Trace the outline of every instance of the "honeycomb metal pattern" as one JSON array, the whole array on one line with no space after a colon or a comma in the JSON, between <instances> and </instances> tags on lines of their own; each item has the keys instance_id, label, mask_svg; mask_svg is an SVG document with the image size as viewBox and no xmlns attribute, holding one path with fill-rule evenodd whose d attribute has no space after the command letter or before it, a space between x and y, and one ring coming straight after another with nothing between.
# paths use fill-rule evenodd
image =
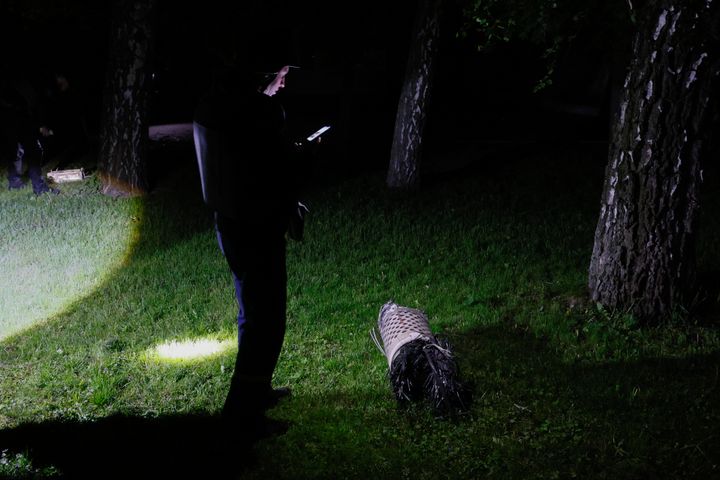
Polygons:
<instances>
[{"instance_id":1,"label":"honeycomb metal pattern","mask_svg":"<svg viewBox=\"0 0 720 480\"><path fill-rule=\"evenodd\" d=\"M390 365L400 347L409 342L418 338L432 339L433 337L429 327L428 319L424 312L419 310L401 306L391 302L387 302L382 308L379 316L378 323L385 353Z\"/></svg>"}]
</instances>

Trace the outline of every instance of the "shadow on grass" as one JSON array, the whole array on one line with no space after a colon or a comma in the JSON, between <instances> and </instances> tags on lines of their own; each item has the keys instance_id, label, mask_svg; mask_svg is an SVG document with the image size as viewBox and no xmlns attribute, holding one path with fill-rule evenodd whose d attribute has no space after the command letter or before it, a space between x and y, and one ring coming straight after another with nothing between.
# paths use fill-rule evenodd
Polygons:
<instances>
[{"instance_id":1,"label":"shadow on grass","mask_svg":"<svg viewBox=\"0 0 720 480\"><path fill-rule=\"evenodd\" d=\"M645 358L637 361L595 363L562 361L546 342L516 326L484 328L456 334L452 340L471 381L477 386L475 412L491 422L496 414L493 437L507 439L505 446L508 462L498 468L510 474L509 478L534 477L538 471L581 478L718 478L720 474L720 393L718 383L720 352L679 358Z\"/></svg>"},{"instance_id":2,"label":"shadow on grass","mask_svg":"<svg viewBox=\"0 0 720 480\"><path fill-rule=\"evenodd\" d=\"M80 479L93 479L108 478L117 479L172 478L176 479L205 478L233 478L236 474L249 466L253 461L249 452L230 437L222 425L219 417L196 415L160 417L155 419L122 416L118 415L88 423L62 422L47 422L36 424L26 424L11 430L0 431L0 444L2 448L17 452L27 452L34 468L51 465L61 472L59 478Z\"/></svg>"},{"instance_id":3,"label":"shadow on grass","mask_svg":"<svg viewBox=\"0 0 720 480\"><path fill-rule=\"evenodd\" d=\"M166 248L190 238L195 235L212 229L213 224L211 211L203 202L199 176L195 162L195 153L192 145L181 144L163 148L153 152L150 173L153 189L145 201L145 217L140 229L140 240L135 252L136 256L156 253L158 248Z\"/></svg>"}]
</instances>

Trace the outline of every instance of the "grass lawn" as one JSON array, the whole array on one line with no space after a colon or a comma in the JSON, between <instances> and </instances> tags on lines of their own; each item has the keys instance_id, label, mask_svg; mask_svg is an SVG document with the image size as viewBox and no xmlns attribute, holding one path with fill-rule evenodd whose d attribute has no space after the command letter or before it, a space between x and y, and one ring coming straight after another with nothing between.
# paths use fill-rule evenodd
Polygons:
<instances>
[{"instance_id":1,"label":"grass lawn","mask_svg":"<svg viewBox=\"0 0 720 480\"><path fill-rule=\"evenodd\" d=\"M388 478L396 479L519 478L720 478L720 334L716 308L706 309L698 320L642 329L626 314L610 314L586 302L585 287L605 162L600 148L587 146L493 159L457 173L429 176L421 192L400 198L385 191L382 174L371 173L335 182L318 182L305 196L311 209L304 243L289 243L288 331L274 383L293 387L293 396L269 414L293 422L288 434L256 445L257 463L237 471L236 478ZM235 340L235 306L230 274L216 244L210 214L202 204L191 157L181 151L175 168L146 199L113 200L98 194L94 180L63 186L61 195L35 198L30 189L8 192L3 176L0 196L0 478L220 478L221 472L234 471L234 457L220 439L218 415L232 374ZM436 420L424 405L399 410L386 377L387 363L369 338L381 305L390 299L426 311L434 332L452 342L464 379L473 386L474 402L468 414L453 420ZM710 184L704 199L698 254L701 273L720 272L720 193ZM214 348L211 354L189 358L173 356L177 346ZM704 296L716 303L719 292L709 288Z\"/></svg>"}]
</instances>

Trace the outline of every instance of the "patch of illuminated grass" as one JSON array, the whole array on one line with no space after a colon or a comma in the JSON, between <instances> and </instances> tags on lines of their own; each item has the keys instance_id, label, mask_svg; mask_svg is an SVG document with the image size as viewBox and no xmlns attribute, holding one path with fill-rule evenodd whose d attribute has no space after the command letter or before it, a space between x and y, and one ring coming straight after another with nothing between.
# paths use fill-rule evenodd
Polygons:
<instances>
[{"instance_id":1,"label":"patch of illuminated grass","mask_svg":"<svg viewBox=\"0 0 720 480\"><path fill-rule=\"evenodd\" d=\"M229 350L236 345L236 339L219 340L214 338L194 338L196 339L178 340L174 340L161 343L149 350L146 355L146 359L155 361L174 362L189 362L200 361L215 357Z\"/></svg>"},{"instance_id":2,"label":"patch of illuminated grass","mask_svg":"<svg viewBox=\"0 0 720 480\"><path fill-rule=\"evenodd\" d=\"M137 229L143 212L140 201L117 202L98 194L91 194L97 187L90 179L82 184L65 184L61 194L36 197L30 187L19 191L0 190L0 304L0 339L57 315L74 303L78 302L113 276L129 254L137 237Z\"/></svg>"}]
</instances>

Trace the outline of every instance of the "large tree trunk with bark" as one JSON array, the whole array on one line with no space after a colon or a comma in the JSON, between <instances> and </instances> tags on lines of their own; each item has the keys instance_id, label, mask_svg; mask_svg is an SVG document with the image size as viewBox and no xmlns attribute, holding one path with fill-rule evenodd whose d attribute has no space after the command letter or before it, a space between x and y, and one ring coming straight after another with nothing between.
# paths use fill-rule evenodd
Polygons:
<instances>
[{"instance_id":1,"label":"large tree trunk with bark","mask_svg":"<svg viewBox=\"0 0 720 480\"><path fill-rule=\"evenodd\" d=\"M152 43L151 15L157 0L117 0L115 5L106 84L103 116L101 128L98 168L103 184L103 193L114 196L125 196L140 195L146 192L148 187L147 162L148 118L147 112L148 96L148 57Z\"/></svg>"},{"instance_id":2,"label":"large tree trunk with bark","mask_svg":"<svg viewBox=\"0 0 720 480\"><path fill-rule=\"evenodd\" d=\"M387 185L392 188L405 189L416 187L419 183L419 166L422 149L424 129L431 89L439 38L439 25L441 0L419 0L405 75L397 111L390 163L387 176Z\"/></svg>"},{"instance_id":3,"label":"large tree trunk with bark","mask_svg":"<svg viewBox=\"0 0 720 480\"><path fill-rule=\"evenodd\" d=\"M698 207L698 192L702 179L700 159L709 124L709 103L717 89L717 82L720 71L718 36L720 29L720 0L648 0L636 17L641 18L633 47L634 51L610 145L600 217L598 222L589 273L589 288L593 300L612 310L629 311L642 321L652 323L665 319L692 301L695 276L695 255L694 248Z\"/></svg>"}]
</instances>

